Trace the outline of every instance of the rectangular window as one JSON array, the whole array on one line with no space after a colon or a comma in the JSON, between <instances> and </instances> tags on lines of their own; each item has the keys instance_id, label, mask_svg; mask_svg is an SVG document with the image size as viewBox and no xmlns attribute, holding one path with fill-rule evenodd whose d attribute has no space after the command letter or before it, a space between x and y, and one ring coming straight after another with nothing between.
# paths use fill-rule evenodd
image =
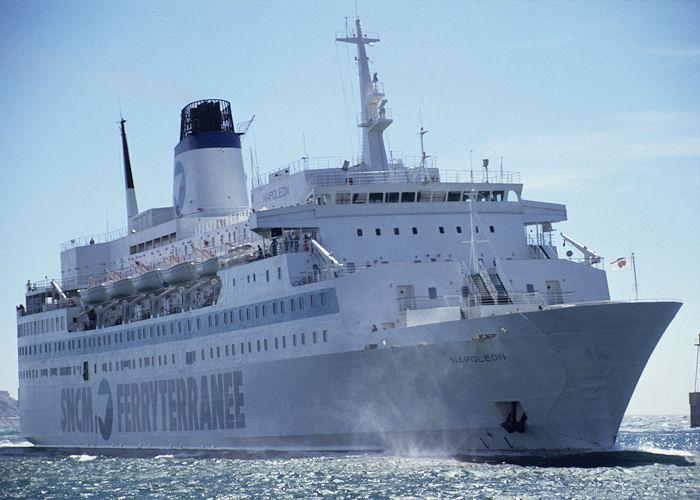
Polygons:
<instances>
[{"instance_id":1,"label":"rectangular window","mask_svg":"<svg viewBox=\"0 0 700 500\"><path fill-rule=\"evenodd\" d=\"M327 342L327 330L323 330L322 334L322 338L324 343Z\"/></svg>"},{"instance_id":2,"label":"rectangular window","mask_svg":"<svg viewBox=\"0 0 700 500\"><path fill-rule=\"evenodd\" d=\"M399 202L400 193L398 192L388 192L387 194L386 192L385 202L388 203L395 203Z\"/></svg>"},{"instance_id":3,"label":"rectangular window","mask_svg":"<svg viewBox=\"0 0 700 500\"><path fill-rule=\"evenodd\" d=\"M369 193L369 203L382 203L384 195L380 191L380 193L375 192L373 193Z\"/></svg>"},{"instance_id":4,"label":"rectangular window","mask_svg":"<svg viewBox=\"0 0 700 500\"><path fill-rule=\"evenodd\" d=\"M361 228L358 228L357 231L357 236L360 237L363 235L363 232Z\"/></svg>"},{"instance_id":5,"label":"rectangular window","mask_svg":"<svg viewBox=\"0 0 700 500\"><path fill-rule=\"evenodd\" d=\"M280 279L282 278L282 272L281 267L277 267L277 278Z\"/></svg>"},{"instance_id":6,"label":"rectangular window","mask_svg":"<svg viewBox=\"0 0 700 500\"><path fill-rule=\"evenodd\" d=\"M367 193L354 193L352 198L353 202L353 204L363 204L367 202Z\"/></svg>"},{"instance_id":7,"label":"rectangular window","mask_svg":"<svg viewBox=\"0 0 700 500\"><path fill-rule=\"evenodd\" d=\"M270 274L269 270L266 270L266 282L269 282L270 280Z\"/></svg>"},{"instance_id":8,"label":"rectangular window","mask_svg":"<svg viewBox=\"0 0 700 500\"><path fill-rule=\"evenodd\" d=\"M381 234L381 229L379 228L375 228L375 234L378 236L382 235Z\"/></svg>"},{"instance_id":9,"label":"rectangular window","mask_svg":"<svg viewBox=\"0 0 700 500\"><path fill-rule=\"evenodd\" d=\"M259 338L256 342L257 350L259 353L261 350L261 344Z\"/></svg>"},{"instance_id":10,"label":"rectangular window","mask_svg":"<svg viewBox=\"0 0 700 500\"><path fill-rule=\"evenodd\" d=\"M412 234L417 235L418 233L417 227L412 227Z\"/></svg>"},{"instance_id":11,"label":"rectangular window","mask_svg":"<svg viewBox=\"0 0 700 500\"><path fill-rule=\"evenodd\" d=\"M350 202L350 193L346 192L344 193L336 193L336 204L349 204Z\"/></svg>"},{"instance_id":12,"label":"rectangular window","mask_svg":"<svg viewBox=\"0 0 700 500\"><path fill-rule=\"evenodd\" d=\"M326 294L327 293L323 292L321 294L321 305L326 305L327 297L326 299Z\"/></svg>"},{"instance_id":13,"label":"rectangular window","mask_svg":"<svg viewBox=\"0 0 700 500\"><path fill-rule=\"evenodd\" d=\"M264 339L263 343L264 345L264 350L267 351L268 349L268 343L267 339Z\"/></svg>"},{"instance_id":14,"label":"rectangular window","mask_svg":"<svg viewBox=\"0 0 700 500\"><path fill-rule=\"evenodd\" d=\"M293 334L292 337L293 342L293 346L296 346L297 344L297 338L296 334Z\"/></svg>"},{"instance_id":15,"label":"rectangular window","mask_svg":"<svg viewBox=\"0 0 700 500\"><path fill-rule=\"evenodd\" d=\"M318 332L314 331L312 333L312 340L314 344L317 343L317 333Z\"/></svg>"},{"instance_id":16,"label":"rectangular window","mask_svg":"<svg viewBox=\"0 0 700 500\"><path fill-rule=\"evenodd\" d=\"M301 341L302 345L305 345L305 333L301 333Z\"/></svg>"},{"instance_id":17,"label":"rectangular window","mask_svg":"<svg viewBox=\"0 0 700 500\"><path fill-rule=\"evenodd\" d=\"M439 226L439 232L440 234L444 234L444 228L443 226Z\"/></svg>"},{"instance_id":18,"label":"rectangular window","mask_svg":"<svg viewBox=\"0 0 700 500\"><path fill-rule=\"evenodd\" d=\"M461 234L462 233L462 229L461 226L456 226L456 232Z\"/></svg>"},{"instance_id":19,"label":"rectangular window","mask_svg":"<svg viewBox=\"0 0 700 500\"><path fill-rule=\"evenodd\" d=\"M431 200L432 195L431 191L421 191L419 192L418 193L418 197L417 201L420 202L430 202Z\"/></svg>"},{"instance_id":20,"label":"rectangular window","mask_svg":"<svg viewBox=\"0 0 700 500\"><path fill-rule=\"evenodd\" d=\"M444 202L446 193L442 191L435 191L437 192L433 192L432 199L433 202Z\"/></svg>"},{"instance_id":21,"label":"rectangular window","mask_svg":"<svg viewBox=\"0 0 700 500\"><path fill-rule=\"evenodd\" d=\"M437 297L437 292L435 287L429 287L428 290L429 298L432 299L436 299Z\"/></svg>"},{"instance_id":22,"label":"rectangular window","mask_svg":"<svg viewBox=\"0 0 700 500\"><path fill-rule=\"evenodd\" d=\"M315 307L316 305L315 295L311 295L310 298L310 305L311 307Z\"/></svg>"},{"instance_id":23,"label":"rectangular window","mask_svg":"<svg viewBox=\"0 0 700 500\"><path fill-rule=\"evenodd\" d=\"M401 202L415 202L415 192L402 192L401 195Z\"/></svg>"},{"instance_id":24,"label":"rectangular window","mask_svg":"<svg viewBox=\"0 0 700 500\"><path fill-rule=\"evenodd\" d=\"M461 199L461 192L459 191L449 191L447 195L447 201L450 202L459 202Z\"/></svg>"},{"instance_id":25,"label":"rectangular window","mask_svg":"<svg viewBox=\"0 0 700 500\"><path fill-rule=\"evenodd\" d=\"M304 308L304 299L303 297L299 297L299 308L302 309Z\"/></svg>"},{"instance_id":26,"label":"rectangular window","mask_svg":"<svg viewBox=\"0 0 700 500\"><path fill-rule=\"evenodd\" d=\"M282 339L282 347L285 348L286 348L286 336L283 336Z\"/></svg>"},{"instance_id":27,"label":"rectangular window","mask_svg":"<svg viewBox=\"0 0 700 500\"><path fill-rule=\"evenodd\" d=\"M284 313L285 311L285 303L284 301L280 301L280 313Z\"/></svg>"}]
</instances>

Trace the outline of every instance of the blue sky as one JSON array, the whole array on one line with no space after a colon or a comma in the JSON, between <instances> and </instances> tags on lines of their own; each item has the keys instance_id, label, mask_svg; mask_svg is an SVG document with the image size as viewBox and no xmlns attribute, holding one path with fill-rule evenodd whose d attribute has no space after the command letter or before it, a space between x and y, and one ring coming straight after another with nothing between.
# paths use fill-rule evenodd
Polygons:
<instances>
[{"instance_id":1,"label":"blue sky","mask_svg":"<svg viewBox=\"0 0 700 500\"><path fill-rule=\"evenodd\" d=\"M496 165L502 156L505 171L520 171L526 199L566 203L570 220L556 227L610 259L636 253L641 298L677 298L686 302L652 356L630 405L629 413L688 413L687 394L693 385L696 337L700 329L700 221L700 28L700 2L553 2L361 1L356 3L366 31L379 33L382 41L369 50L371 68L383 80L394 122L385 135L388 148L410 156L419 154L418 128L427 128L426 149L444 170L468 170L470 149L476 166L487 156ZM0 0L0 107L2 111L0 181L5 190L0 214L3 226L1 272L6 285L0 295L0 389L17 390L15 306L22 302L25 281L60 276L59 251L61 242L124 227L126 214L118 122L120 107L126 118L139 209L171 205L173 148L178 140L180 109L190 102L204 97L229 99L237 123L257 116L244 144L246 161L252 147L262 173L302 157L357 154L357 87L352 47L334 43L335 34L355 19L355 1L260 2L34 1ZM613 299L631 299L633 282L631 272L607 273Z\"/></svg>"}]
</instances>

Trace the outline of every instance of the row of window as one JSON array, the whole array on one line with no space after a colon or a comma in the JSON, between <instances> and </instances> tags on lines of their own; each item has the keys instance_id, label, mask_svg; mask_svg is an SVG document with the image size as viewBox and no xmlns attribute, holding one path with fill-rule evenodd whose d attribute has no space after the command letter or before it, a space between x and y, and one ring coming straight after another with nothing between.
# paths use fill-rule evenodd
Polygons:
<instances>
[{"instance_id":1,"label":"row of window","mask_svg":"<svg viewBox=\"0 0 700 500\"><path fill-rule=\"evenodd\" d=\"M286 349L288 344L292 347L307 345L307 335L303 331L300 335L292 334L288 343L287 336L282 335L269 340L265 339L250 340L237 343L227 344L223 346L210 347L208 351L210 359L225 357L248 354L256 352L266 352L274 347L275 350ZM310 342L314 344L328 341L327 329L320 332L312 331L310 338ZM186 364L193 364L197 359L197 351L189 351L185 353L185 360ZM206 360L207 349L201 349L201 361Z\"/></svg>"},{"instance_id":2,"label":"row of window","mask_svg":"<svg viewBox=\"0 0 700 500\"><path fill-rule=\"evenodd\" d=\"M256 273L252 273L247 275L247 283L256 282ZM280 280L282 279L282 271L281 267L277 267L277 279ZM270 282L270 271L269 269L265 271L265 276L266 282ZM234 277L232 281L233 286L236 286L236 280Z\"/></svg>"},{"instance_id":3,"label":"row of window","mask_svg":"<svg viewBox=\"0 0 700 500\"><path fill-rule=\"evenodd\" d=\"M445 226L438 226L438 234L445 234ZM393 235L399 235L401 230L397 227L393 227ZM363 236L363 228L357 228L357 236L359 237ZM382 235L381 228L375 228L375 235L380 236ZM462 227L458 225L455 227L456 233L461 234L462 232ZM414 226L411 229L412 234L417 235L418 233L418 228ZM495 230L494 225L490 225L489 228L490 232L494 234ZM475 226L475 232L478 234L479 230L478 226Z\"/></svg>"},{"instance_id":4,"label":"row of window","mask_svg":"<svg viewBox=\"0 0 700 500\"><path fill-rule=\"evenodd\" d=\"M64 341L41 343L18 347L18 353L19 357L47 353L106 346L124 343L124 333L126 333L126 342L132 342L143 339L165 336L169 330L170 335L182 334L185 329L190 334L196 324L196 330L202 330L202 321L204 317L200 316L194 319L195 323L190 319L128 330L111 334L96 335ZM314 308L327 305L327 292L320 293L300 296L252 306L248 306L207 315L206 319L209 328L232 324L237 321L248 321L255 319L284 314L288 311L302 310L306 307Z\"/></svg>"},{"instance_id":5,"label":"row of window","mask_svg":"<svg viewBox=\"0 0 700 500\"><path fill-rule=\"evenodd\" d=\"M434 202L470 202L472 198L472 193L468 191L420 191L416 192L360 192L356 193L342 192L335 193L335 204L395 203ZM517 196L514 191L509 191L506 199L506 192L502 190L494 191L479 191L474 194L475 201L484 202L491 201L496 202L509 201L517 201ZM324 205L329 202L329 195L320 195L316 197L317 204Z\"/></svg>"},{"instance_id":6,"label":"row of window","mask_svg":"<svg viewBox=\"0 0 700 500\"><path fill-rule=\"evenodd\" d=\"M18 329L17 333L18 337L22 337L37 334L50 333L56 331L61 331L65 330L65 319L62 315L49 318L35 320L22 324L18 324L17 329Z\"/></svg>"},{"instance_id":7,"label":"row of window","mask_svg":"<svg viewBox=\"0 0 700 500\"><path fill-rule=\"evenodd\" d=\"M306 333L292 334L289 338L284 335L270 339L260 339L244 341L239 343L226 344L222 347L218 346L207 349L201 349L201 361L205 361L208 353L210 359L240 355L257 352L266 352L274 347L275 350L285 349L289 346L294 347L307 345L307 340L314 344L328 342L328 334L326 329L319 332L313 330L308 340ZM42 377L76 375L83 374L84 368L79 365L48 368L21 370L19 374L19 379L28 379ZM156 356L138 357L138 367L136 358L123 360L115 362L102 362L101 367L103 373L118 371L156 366ZM196 351L187 351L185 355L185 363L189 365L196 361ZM157 366L168 366L168 354L157 355ZM175 353L171 353L171 365L176 363ZM94 372L97 373L97 364L94 364Z\"/></svg>"},{"instance_id":8,"label":"row of window","mask_svg":"<svg viewBox=\"0 0 700 500\"><path fill-rule=\"evenodd\" d=\"M167 235L135 245L130 246L130 255L145 251L162 246L166 245L177 240L177 236L175 232Z\"/></svg>"}]
</instances>

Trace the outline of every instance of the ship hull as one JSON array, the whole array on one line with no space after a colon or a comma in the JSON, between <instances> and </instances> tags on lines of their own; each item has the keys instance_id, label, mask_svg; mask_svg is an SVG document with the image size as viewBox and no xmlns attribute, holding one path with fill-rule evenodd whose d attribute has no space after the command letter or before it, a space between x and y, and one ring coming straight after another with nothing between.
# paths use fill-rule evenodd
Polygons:
<instances>
[{"instance_id":1,"label":"ship hull","mask_svg":"<svg viewBox=\"0 0 700 500\"><path fill-rule=\"evenodd\" d=\"M231 358L151 369L91 374L87 382L80 376L53 377L22 389L21 431L28 440L40 446L132 448L323 450L421 450L474 454L494 452L572 452L607 449L613 446L623 414L649 356L681 304L674 302L603 303L446 322L377 332L377 342L363 348L247 364ZM512 409L521 428L506 425Z\"/></svg>"}]
</instances>

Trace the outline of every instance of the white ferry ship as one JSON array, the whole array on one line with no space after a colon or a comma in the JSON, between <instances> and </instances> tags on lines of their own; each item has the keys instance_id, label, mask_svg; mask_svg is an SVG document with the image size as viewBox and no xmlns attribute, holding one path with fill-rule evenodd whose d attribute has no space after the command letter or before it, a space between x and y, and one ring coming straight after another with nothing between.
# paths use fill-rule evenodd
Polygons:
<instances>
[{"instance_id":1,"label":"white ferry ship","mask_svg":"<svg viewBox=\"0 0 700 500\"><path fill-rule=\"evenodd\" d=\"M677 302L611 302L601 256L566 235L555 236L555 224L568 218L565 205L526 200L518 174L484 168L476 176L439 170L425 154L415 160L387 158L382 133L393 122L381 81L370 73L365 46L379 40L362 32L358 19L353 32L336 38L356 46L361 96L362 157L299 161L257 180L249 199L241 152L241 133L235 129L229 102L213 99L194 102L182 109L180 141L174 151L173 206L138 211L122 119L128 227L119 233L72 240L61 247L61 279L27 284L26 303L17 308L21 434L36 445L61 447L283 450L401 450L406 448L477 454L492 452L561 452L607 449L613 446L623 414L648 358L681 304ZM568 244L566 255L559 256L559 237Z\"/></svg>"}]
</instances>

